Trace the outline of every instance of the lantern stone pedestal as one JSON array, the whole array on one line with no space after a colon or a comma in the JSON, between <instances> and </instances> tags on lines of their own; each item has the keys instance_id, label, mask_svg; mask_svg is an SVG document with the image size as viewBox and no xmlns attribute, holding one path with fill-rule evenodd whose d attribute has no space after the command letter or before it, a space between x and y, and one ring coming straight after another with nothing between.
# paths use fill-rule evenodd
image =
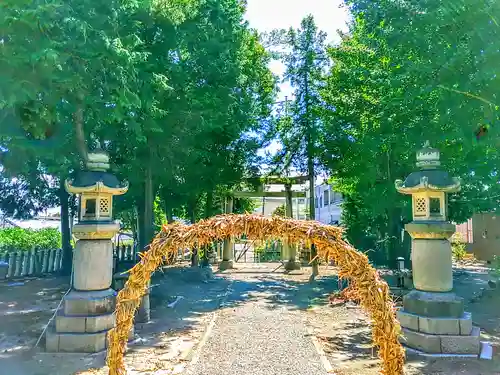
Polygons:
<instances>
[{"instance_id":1,"label":"lantern stone pedestal","mask_svg":"<svg viewBox=\"0 0 500 375\"><path fill-rule=\"evenodd\" d=\"M107 332L116 325L114 315L116 292L111 288L113 267L113 245L111 240L119 230L119 224L111 220L112 208L112 196L126 193L128 186L122 186L114 176L106 171L109 167L109 159L105 153L90 153L86 171L80 172L75 180L66 182L66 189L71 193L81 194L79 223L73 226L73 235L77 240L73 255L72 290L63 298L63 308L56 314L55 324L46 331L46 350L50 352L75 352L94 353L104 350L107 346Z\"/></svg>"},{"instance_id":2,"label":"lantern stone pedestal","mask_svg":"<svg viewBox=\"0 0 500 375\"><path fill-rule=\"evenodd\" d=\"M480 328L473 327L471 314L464 311L464 302L462 298L453 293L452 256L450 238L455 231L455 226L447 221L446 194L458 191L461 183L456 179L450 177L446 171L440 170L439 151L426 145L417 154L417 165L421 170L410 174L404 182L396 180L396 187L399 192L412 195L413 221L404 227L412 239L411 261L412 260L414 290L403 297L403 308L396 313L401 324L403 333L402 343L417 354L430 355L456 355L477 357L480 352Z\"/></svg>"}]
</instances>

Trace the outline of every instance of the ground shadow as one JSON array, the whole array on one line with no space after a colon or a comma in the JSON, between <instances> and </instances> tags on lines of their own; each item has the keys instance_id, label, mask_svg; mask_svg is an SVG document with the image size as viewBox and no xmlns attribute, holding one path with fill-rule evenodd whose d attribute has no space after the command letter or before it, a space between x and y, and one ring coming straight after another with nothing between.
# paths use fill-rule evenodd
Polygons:
<instances>
[{"instance_id":1,"label":"ground shadow","mask_svg":"<svg viewBox=\"0 0 500 375\"><path fill-rule=\"evenodd\" d=\"M263 269L256 271L259 275L243 280L230 274L215 273L212 278L206 279L186 267L173 267L154 273L152 280L151 303L151 321L146 324L135 324L136 339L129 345L127 357L132 358L138 353L154 350L155 358L164 358L166 363L174 354L172 348L183 344L180 336L203 330L210 314L221 308L231 308L256 298L264 299L268 308L272 309L280 305L285 305L292 309L306 309L314 305L327 303L326 297L338 287L337 277L321 277L313 284L284 279L283 271L263 274ZM104 365L105 353L91 354L55 354L43 352L44 340L41 341L39 350L28 354L26 349L32 346L42 331L44 326L52 315L68 286L63 278L51 278L34 281L2 290L0 312L11 311L9 318L0 323L0 332L7 332L12 337L16 337L26 344L21 348L14 342L8 343L0 357L7 372L19 375L65 375L91 368L99 368ZM143 363L143 371L152 366L161 367L161 363L149 363ZM29 308L32 313L22 313ZM25 318L31 321L30 325L26 324ZM40 298L46 295L46 300Z\"/></svg>"},{"instance_id":2,"label":"ground shadow","mask_svg":"<svg viewBox=\"0 0 500 375\"><path fill-rule=\"evenodd\" d=\"M69 287L68 278L52 277L44 278L27 278L23 280L8 281L0 282L0 353L6 356L12 348L22 349L33 346L41 333L46 323L54 313L60 300Z\"/></svg>"},{"instance_id":3,"label":"ground shadow","mask_svg":"<svg viewBox=\"0 0 500 375\"><path fill-rule=\"evenodd\" d=\"M328 296L332 293L338 290L338 278L335 276L327 276L318 278L314 283L304 282L299 282L291 280L283 279L284 274L269 274L265 275L260 275L247 280L234 280L231 285L231 292L224 306L231 307L245 301L257 298L262 299L268 302L268 307L271 308L276 305L285 305L291 309L307 309L317 305L323 305L328 303Z\"/></svg>"},{"instance_id":4,"label":"ground shadow","mask_svg":"<svg viewBox=\"0 0 500 375\"><path fill-rule=\"evenodd\" d=\"M136 340L130 344L125 360L128 364L133 363L135 371L150 371L172 363L172 359L191 347L185 338L193 335L193 340L201 336L212 313L222 308L235 308L240 305L258 299L265 303L265 307L272 310L284 307L290 310L305 310L315 307L324 307L328 302L328 296L339 289L338 278L334 275L320 275L315 283L308 283L310 267L286 275L281 268L274 272L275 266L269 265L265 268L248 269L247 265L237 265L237 269L221 273L215 272L212 278L206 279L203 274L186 267L173 267L155 273L152 279L151 306L151 321L146 324L136 324ZM33 345L68 286L62 277L29 281L22 285L2 288L0 299L0 312L3 316L0 322L0 331L25 343ZM19 375L67 375L91 368L104 367L105 353L91 354L55 354L38 352L26 357L25 347L20 349L16 342L10 342L10 347L5 347L6 352L0 353L3 371ZM342 332L337 331L317 336L329 354L344 361L364 359L366 364L372 366L376 361L376 352L372 350L371 334L366 321L356 321L342 324ZM449 361L408 357L407 367L416 370L411 374L500 374L499 361ZM475 323L486 328L493 337L498 337L500 297L486 293L484 299L467 307L472 312ZM477 275L470 275L462 279L468 288ZM138 363L136 359L142 355L148 360ZM460 372L465 369L469 372Z\"/></svg>"}]
</instances>

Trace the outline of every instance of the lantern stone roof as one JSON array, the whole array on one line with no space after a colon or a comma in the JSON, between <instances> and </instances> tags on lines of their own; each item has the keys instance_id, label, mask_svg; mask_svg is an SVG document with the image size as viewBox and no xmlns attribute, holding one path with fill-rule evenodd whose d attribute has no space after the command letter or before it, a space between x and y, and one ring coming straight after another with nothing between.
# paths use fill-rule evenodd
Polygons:
<instances>
[{"instance_id":1,"label":"lantern stone roof","mask_svg":"<svg viewBox=\"0 0 500 375\"><path fill-rule=\"evenodd\" d=\"M448 172L437 168L440 166L440 153L438 149L430 147L428 140L424 145L422 149L417 152L417 166L421 170L411 173L404 181L398 180L395 183L397 191L404 194L411 194L426 191L445 192L450 193L460 191L460 180L450 176Z\"/></svg>"},{"instance_id":2,"label":"lantern stone roof","mask_svg":"<svg viewBox=\"0 0 500 375\"><path fill-rule=\"evenodd\" d=\"M80 171L75 177L70 184L74 187L78 187L85 188L93 186L100 182L105 186L109 188L119 188L123 187L121 183L116 176L108 172L94 171Z\"/></svg>"},{"instance_id":3,"label":"lantern stone roof","mask_svg":"<svg viewBox=\"0 0 500 375\"><path fill-rule=\"evenodd\" d=\"M88 160L86 164L87 170L78 172L76 176L73 180L66 180L65 185L68 192L75 194L90 192L100 192L109 193L115 195L123 195L128 189L128 184L120 182L116 176L106 171L109 169L109 156L104 152L99 150L93 153L89 153Z\"/></svg>"}]
</instances>

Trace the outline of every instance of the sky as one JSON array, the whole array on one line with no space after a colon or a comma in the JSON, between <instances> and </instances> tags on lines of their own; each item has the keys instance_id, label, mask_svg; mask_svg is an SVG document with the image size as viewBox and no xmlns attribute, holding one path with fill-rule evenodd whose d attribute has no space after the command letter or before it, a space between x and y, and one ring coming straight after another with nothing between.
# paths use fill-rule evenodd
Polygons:
<instances>
[{"instance_id":1,"label":"sky","mask_svg":"<svg viewBox=\"0 0 500 375\"><path fill-rule=\"evenodd\" d=\"M336 32L337 28L347 32L348 11L342 7L342 0L247 0L247 8L246 17L251 27L256 29L261 32L268 32L274 29L288 29L291 27L298 28L302 19L311 13L314 16L318 29L327 33L327 42L337 42L339 39ZM281 91L277 100L283 100L285 96L292 97L292 89L288 83L280 84ZM284 67L282 63L278 61L273 61L270 66L271 69L275 74L282 75L284 71Z\"/></svg>"},{"instance_id":2,"label":"sky","mask_svg":"<svg viewBox=\"0 0 500 375\"><path fill-rule=\"evenodd\" d=\"M245 17L248 21L251 27L256 29L260 32L268 32L274 29L281 29L298 28L302 19L308 15L312 14L319 30L324 31L327 35L327 43L334 43L340 41L336 31L337 30L347 31L347 23L349 18L347 10L342 7L342 0L247 0L247 9ZM286 82L280 84L280 92L277 99L279 101L284 100L285 96L292 98L293 88ZM270 69L276 74L281 76L285 69L284 65L279 61L273 61L270 65ZM262 155L267 151L274 154L279 149L280 145L276 142L272 142L270 146L258 153Z\"/></svg>"}]
</instances>

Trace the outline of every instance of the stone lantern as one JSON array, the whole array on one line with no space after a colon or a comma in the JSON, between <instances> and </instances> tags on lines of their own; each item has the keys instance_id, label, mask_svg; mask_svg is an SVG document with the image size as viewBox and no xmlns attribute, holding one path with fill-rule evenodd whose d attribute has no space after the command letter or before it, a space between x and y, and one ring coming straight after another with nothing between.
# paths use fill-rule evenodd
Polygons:
<instances>
[{"instance_id":1,"label":"stone lantern","mask_svg":"<svg viewBox=\"0 0 500 375\"><path fill-rule=\"evenodd\" d=\"M471 315L464 312L464 300L453 293L452 258L451 244L449 240L455 231L455 225L447 221L447 194L460 191L460 180L449 176L448 172L440 169L440 152L426 142L421 150L417 152L417 166L419 170L410 174L405 181L397 180L395 184L399 193L412 195L412 205L413 221L404 227L412 239L411 259L412 263L414 290L403 297L403 308L397 315L403 329L404 343L407 347L420 353L437 354L478 355L480 349L479 328L473 327Z\"/></svg>"},{"instance_id":2,"label":"stone lantern","mask_svg":"<svg viewBox=\"0 0 500 375\"><path fill-rule=\"evenodd\" d=\"M106 332L115 326L114 312L116 292L111 288L113 272L113 245L111 240L119 230L119 223L112 220L112 212L113 196L126 193L129 185L120 182L113 174L109 173L109 156L101 150L88 155L86 170L78 173L75 179L66 181L66 190L71 193L80 195L79 222L73 226L73 235L77 240L73 254L72 289L64 298L64 307L56 315L55 329L48 329L46 340L47 351L76 352L97 352L106 348Z\"/></svg>"}]
</instances>

